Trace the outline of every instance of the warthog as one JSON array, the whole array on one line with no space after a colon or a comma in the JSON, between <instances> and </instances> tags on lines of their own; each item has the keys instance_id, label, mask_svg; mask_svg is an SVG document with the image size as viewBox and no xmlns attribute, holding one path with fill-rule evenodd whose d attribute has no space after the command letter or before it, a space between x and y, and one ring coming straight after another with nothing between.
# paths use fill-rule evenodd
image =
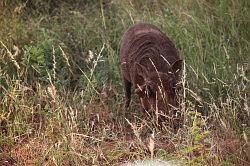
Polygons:
<instances>
[{"instance_id":1,"label":"warthog","mask_svg":"<svg viewBox=\"0 0 250 166\"><path fill-rule=\"evenodd\" d=\"M126 107L127 109L129 107L131 98L131 87L133 86L136 94L140 97L142 106L146 110L155 109L161 114L168 114L172 110L178 110L179 106L177 98L176 87L182 67L182 62L172 41L162 32L155 26L147 23L138 23L127 30L124 34L121 41L120 52L120 60L121 70L125 87Z\"/></svg>"}]
</instances>

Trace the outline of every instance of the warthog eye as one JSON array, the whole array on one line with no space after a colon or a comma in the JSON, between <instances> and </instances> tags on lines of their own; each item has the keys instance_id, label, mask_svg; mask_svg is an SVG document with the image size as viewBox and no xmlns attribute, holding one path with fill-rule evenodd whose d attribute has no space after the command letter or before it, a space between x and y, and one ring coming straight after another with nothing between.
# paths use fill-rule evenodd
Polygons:
<instances>
[{"instance_id":1,"label":"warthog eye","mask_svg":"<svg viewBox=\"0 0 250 166\"><path fill-rule=\"evenodd\" d=\"M177 88L176 87L176 81L174 79L172 82L171 80L170 86L172 90L173 93L175 93Z\"/></svg>"},{"instance_id":2,"label":"warthog eye","mask_svg":"<svg viewBox=\"0 0 250 166\"><path fill-rule=\"evenodd\" d=\"M147 98L150 98L152 95L152 90L150 86L148 84L145 89L145 94Z\"/></svg>"},{"instance_id":3,"label":"warthog eye","mask_svg":"<svg viewBox=\"0 0 250 166\"><path fill-rule=\"evenodd\" d=\"M139 87L135 89L135 93L139 95L140 97L145 98L143 97L149 98L153 96L154 94L153 89L150 85L146 84L145 84L141 86L137 86Z\"/></svg>"}]
</instances>

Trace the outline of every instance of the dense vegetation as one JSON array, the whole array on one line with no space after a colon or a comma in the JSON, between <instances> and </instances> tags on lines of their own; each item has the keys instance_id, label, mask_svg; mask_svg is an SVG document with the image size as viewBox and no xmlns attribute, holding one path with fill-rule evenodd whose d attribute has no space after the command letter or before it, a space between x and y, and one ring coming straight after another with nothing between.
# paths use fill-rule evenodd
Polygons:
<instances>
[{"instance_id":1,"label":"dense vegetation","mask_svg":"<svg viewBox=\"0 0 250 166\"><path fill-rule=\"evenodd\" d=\"M0 165L120 165L125 162L153 157L163 160L178 160L188 165L250 165L250 101L249 97L250 73L249 61L250 35L250 1L240 0L223 0L219 1L209 0L147 0L131 0L127 1L119 0L24 0L2 0L0 4ZM120 77L118 52L121 35L130 26L139 21L149 22L156 25L174 41L179 52L185 63L182 77L181 108L185 119L184 126L176 133L172 132L168 124L160 127L155 122L155 117L141 113L136 96L130 110L133 118L126 120L123 115L124 96L122 82Z\"/></svg>"}]
</instances>

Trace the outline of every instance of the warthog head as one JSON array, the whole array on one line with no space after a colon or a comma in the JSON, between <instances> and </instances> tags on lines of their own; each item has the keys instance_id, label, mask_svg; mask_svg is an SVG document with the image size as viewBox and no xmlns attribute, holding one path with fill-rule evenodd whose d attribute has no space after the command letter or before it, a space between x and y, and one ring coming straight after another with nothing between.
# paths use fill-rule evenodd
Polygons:
<instances>
[{"instance_id":1,"label":"warthog head","mask_svg":"<svg viewBox=\"0 0 250 166\"><path fill-rule=\"evenodd\" d=\"M143 66L138 63L136 65L137 74L143 78L145 83L141 85L136 87L135 92L140 98L141 99L142 107L146 110L151 110L149 109L157 110L160 114L167 115L171 112L169 111L174 111L178 110L179 106L179 104L176 90L178 78L177 78L182 67L182 60L178 60L170 66L169 71L164 72L152 71L148 71L145 66Z\"/></svg>"}]
</instances>

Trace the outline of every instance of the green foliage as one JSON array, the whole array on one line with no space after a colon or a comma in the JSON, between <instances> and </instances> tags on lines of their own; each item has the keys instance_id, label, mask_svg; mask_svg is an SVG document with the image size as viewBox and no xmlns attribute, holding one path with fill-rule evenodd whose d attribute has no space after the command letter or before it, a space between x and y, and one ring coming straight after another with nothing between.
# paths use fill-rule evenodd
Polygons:
<instances>
[{"instance_id":1,"label":"green foliage","mask_svg":"<svg viewBox=\"0 0 250 166\"><path fill-rule=\"evenodd\" d=\"M44 50L42 48L31 46L27 47L26 45L25 50L27 53L27 54L24 60L24 65L26 65L28 71L31 72L30 76L28 76L28 80L29 80L36 77L41 77L45 75L46 73L46 68L44 54ZM39 75L35 76L37 75L34 73L38 73Z\"/></svg>"},{"instance_id":2,"label":"green foliage","mask_svg":"<svg viewBox=\"0 0 250 166\"><path fill-rule=\"evenodd\" d=\"M190 146L186 147L183 151L185 155L190 156L189 162L187 162L191 165L207 165L209 159L211 147L209 139L210 133L205 127L206 127L206 123L205 122L204 117L202 117L200 113L196 112L190 112L191 120L192 120L190 130L190 135L191 139Z\"/></svg>"},{"instance_id":3,"label":"green foliage","mask_svg":"<svg viewBox=\"0 0 250 166\"><path fill-rule=\"evenodd\" d=\"M25 78L27 82L32 81L36 80L34 79L38 79L44 82L49 80L49 76L52 81L56 82L66 77L68 73L64 73L64 65L65 65L63 60L62 53L59 47L55 47L53 44L53 40L49 39L48 39L35 46L29 46L25 45L24 48L24 57L21 63L24 67L25 75L24 80Z\"/></svg>"}]
</instances>

